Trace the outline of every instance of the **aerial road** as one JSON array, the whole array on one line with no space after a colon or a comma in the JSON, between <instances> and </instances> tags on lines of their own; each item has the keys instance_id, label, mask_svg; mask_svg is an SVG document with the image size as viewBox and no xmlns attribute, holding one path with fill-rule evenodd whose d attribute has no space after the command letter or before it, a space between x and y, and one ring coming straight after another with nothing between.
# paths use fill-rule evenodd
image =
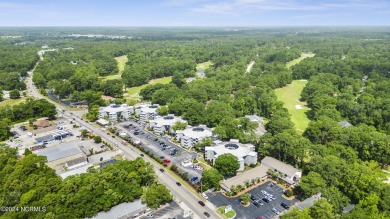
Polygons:
<instances>
[{"instance_id":1,"label":"aerial road","mask_svg":"<svg viewBox=\"0 0 390 219\"><path fill-rule=\"evenodd\" d=\"M223 218L215 212L215 206L208 202L204 208L198 204L199 198L188 189L184 186L179 186L176 184L177 180L167 172L162 173L158 170L162 167L157 162L147 156L144 156L145 161L150 162L153 166L160 182L166 186L171 192L175 200L179 202L182 202L191 209L192 214L193 212L192 218L207 218L204 214L204 212L208 212L210 214L209 218ZM48 100L56 106L58 112L62 113L64 117L73 120L90 131L97 135L101 136L104 140L112 145L116 146L123 151L125 157L129 159L135 159L141 156L137 149L122 145L120 140L116 138L112 138L111 135L108 135L100 129L100 128L81 119L81 116L75 115L60 104L56 102ZM38 99L47 98L40 94L36 87L34 85L32 81L32 72L29 72L30 76L27 82L27 88L31 97Z\"/></svg>"}]
</instances>

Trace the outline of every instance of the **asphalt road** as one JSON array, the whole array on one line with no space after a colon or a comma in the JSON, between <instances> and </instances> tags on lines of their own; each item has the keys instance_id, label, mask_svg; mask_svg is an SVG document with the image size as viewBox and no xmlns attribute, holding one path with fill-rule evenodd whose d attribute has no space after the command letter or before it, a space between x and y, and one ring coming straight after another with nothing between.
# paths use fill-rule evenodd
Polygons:
<instances>
[{"instance_id":1,"label":"asphalt road","mask_svg":"<svg viewBox=\"0 0 390 219\"><path fill-rule=\"evenodd\" d=\"M172 176L166 172L162 173L158 170L162 167L158 163L145 155L144 159L152 164L158 176L159 181L162 183L170 190L176 201L185 203L191 210L194 213L193 218L206 218L203 213L207 212L211 215L210 218L220 218L222 217L215 212L216 208L212 205L207 205L204 207L202 207L197 203L200 199L194 194L185 187L176 185L176 179ZM107 142L113 145L118 145L118 148L122 150L127 158L132 159L138 158L141 152L135 148L122 145L118 138L113 138L109 136L99 128L81 119L81 117L70 112L59 104L53 101L49 100L51 102L56 106L58 112L62 113L63 116L73 119L76 122L90 131L97 135L99 135ZM40 99L44 98L35 87L32 82L32 71L27 83L27 87L31 96Z\"/></svg>"}]
</instances>

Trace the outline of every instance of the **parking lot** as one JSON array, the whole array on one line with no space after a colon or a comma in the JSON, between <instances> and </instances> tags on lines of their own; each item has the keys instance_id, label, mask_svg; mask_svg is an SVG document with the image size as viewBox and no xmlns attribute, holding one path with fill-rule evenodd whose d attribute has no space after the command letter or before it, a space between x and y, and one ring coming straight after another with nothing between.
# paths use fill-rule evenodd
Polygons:
<instances>
[{"instance_id":1,"label":"parking lot","mask_svg":"<svg viewBox=\"0 0 390 219\"><path fill-rule=\"evenodd\" d=\"M184 219L183 214L184 214L184 210L180 208L180 207L177 203L172 201L172 202L167 204L168 206L162 208L153 213L150 214L153 216L146 216L142 218L148 218L175 219ZM188 216L187 218L189 218Z\"/></svg>"},{"instance_id":2,"label":"parking lot","mask_svg":"<svg viewBox=\"0 0 390 219\"><path fill-rule=\"evenodd\" d=\"M270 186L268 181L248 192L254 197L258 199L260 203L264 204L257 207L254 205L252 200L250 200L250 205L247 207L241 206L239 197L231 198L226 197L219 192L214 194L213 192L207 193L208 197L208 201L212 202L216 207L231 205L237 214L236 218L249 219L259 218L267 219L276 218L279 216L271 210L274 208L277 212L283 213L286 209L281 206L281 203L285 203L291 207L299 200L293 199L295 200L290 201L282 197L283 189L275 185ZM264 202L262 199L267 196L261 192L262 190L274 197L274 199L268 203Z\"/></svg>"},{"instance_id":3,"label":"parking lot","mask_svg":"<svg viewBox=\"0 0 390 219\"><path fill-rule=\"evenodd\" d=\"M197 156L196 153L191 153L176 145L171 142L163 137L156 136L149 132L143 129L143 126L133 121L128 121L116 125L120 132L123 131L129 133L130 137L137 140L141 141L143 147L151 152L158 157L163 157L163 159L167 159L171 160L171 164L177 165L180 170L188 173L190 179L193 177L201 178L201 170L197 170L192 167L192 165L185 167L182 164L182 162L189 159L191 160ZM170 155L174 148L176 150L176 154ZM167 145L164 150L162 144ZM125 128L125 126L129 128Z\"/></svg>"}]
</instances>

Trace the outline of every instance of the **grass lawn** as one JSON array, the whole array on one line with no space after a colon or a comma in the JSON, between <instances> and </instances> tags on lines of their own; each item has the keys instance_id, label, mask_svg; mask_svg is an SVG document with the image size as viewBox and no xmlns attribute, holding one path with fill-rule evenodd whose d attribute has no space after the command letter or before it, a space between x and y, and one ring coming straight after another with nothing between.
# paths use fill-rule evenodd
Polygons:
<instances>
[{"instance_id":1,"label":"grass lawn","mask_svg":"<svg viewBox=\"0 0 390 219\"><path fill-rule=\"evenodd\" d=\"M226 218L232 218L236 216L236 213L233 209L227 213L226 214L224 213L225 211L226 206L222 206L218 208L217 211L219 213L225 217Z\"/></svg>"},{"instance_id":2,"label":"grass lawn","mask_svg":"<svg viewBox=\"0 0 390 219\"><path fill-rule=\"evenodd\" d=\"M139 94L140 91L148 85L153 84L161 83L162 84L167 84L171 82L172 81L172 77L170 76L171 77L167 77L155 79L152 80L147 84L135 87L129 88L126 89L126 91L127 95L125 96L127 100L131 99L136 100L141 98Z\"/></svg>"},{"instance_id":3,"label":"grass lawn","mask_svg":"<svg viewBox=\"0 0 390 219\"><path fill-rule=\"evenodd\" d=\"M313 57L316 55L313 53L302 53L300 58L295 59L287 63L286 64L286 68L290 69L292 66L297 64L301 61L306 58Z\"/></svg>"},{"instance_id":4,"label":"grass lawn","mask_svg":"<svg viewBox=\"0 0 390 219\"><path fill-rule=\"evenodd\" d=\"M212 65L212 62L211 61L207 61L207 62L197 64L196 69L199 70L204 70L208 68L210 67L208 66Z\"/></svg>"},{"instance_id":5,"label":"grass lawn","mask_svg":"<svg viewBox=\"0 0 390 219\"><path fill-rule=\"evenodd\" d=\"M276 89L275 93L278 99L284 103L284 107L287 108L291 116L291 119L295 126L298 132L302 134L308 125L309 121L305 113L310 109L306 107L306 102L299 102L300 95L307 82L308 81L294 80L292 83L282 88ZM297 104L303 108L301 109L296 108Z\"/></svg>"},{"instance_id":6,"label":"grass lawn","mask_svg":"<svg viewBox=\"0 0 390 219\"><path fill-rule=\"evenodd\" d=\"M120 79L126 63L128 59L127 55L122 55L124 56L115 57L116 62L117 60L118 70L119 68L119 73L115 75L109 75L104 77L100 77L104 80L109 80Z\"/></svg>"},{"instance_id":7,"label":"grass lawn","mask_svg":"<svg viewBox=\"0 0 390 219\"><path fill-rule=\"evenodd\" d=\"M124 70L125 65L128 60L128 59L127 55L122 55L124 56L115 57L116 60L118 64L118 68L120 73Z\"/></svg>"},{"instance_id":8,"label":"grass lawn","mask_svg":"<svg viewBox=\"0 0 390 219\"><path fill-rule=\"evenodd\" d=\"M13 106L18 104L26 100L28 98L26 97L22 97L24 98L16 99L8 99L1 101L0 102L0 107L4 107L8 105L9 106Z\"/></svg>"}]
</instances>

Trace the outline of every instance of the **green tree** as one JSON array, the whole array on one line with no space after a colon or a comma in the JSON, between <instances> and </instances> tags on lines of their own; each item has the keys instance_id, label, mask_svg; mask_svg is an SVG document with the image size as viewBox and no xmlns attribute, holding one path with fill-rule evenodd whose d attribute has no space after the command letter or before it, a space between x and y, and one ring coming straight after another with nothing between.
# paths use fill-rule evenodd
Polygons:
<instances>
[{"instance_id":1,"label":"green tree","mask_svg":"<svg viewBox=\"0 0 390 219\"><path fill-rule=\"evenodd\" d=\"M102 138L99 136L95 136L94 138L94 142L97 143L101 143L102 142Z\"/></svg>"},{"instance_id":2,"label":"green tree","mask_svg":"<svg viewBox=\"0 0 390 219\"><path fill-rule=\"evenodd\" d=\"M322 197L326 199L334 208L335 213L341 213L344 207L345 207L350 203L350 199L343 194L337 187L332 186L330 187L326 187L322 192Z\"/></svg>"},{"instance_id":3,"label":"green tree","mask_svg":"<svg viewBox=\"0 0 390 219\"><path fill-rule=\"evenodd\" d=\"M168 115L168 112L169 110L167 106L162 106L160 107L156 110L159 115L164 116Z\"/></svg>"},{"instance_id":4,"label":"green tree","mask_svg":"<svg viewBox=\"0 0 390 219\"><path fill-rule=\"evenodd\" d=\"M179 122L177 122L172 126L173 130L183 130L187 127L187 123L178 121Z\"/></svg>"},{"instance_id":5,"label":"green tree","mask_svg":"<svg viewBox=\"0 0 390 219\"><path fill-rule=\"evenodd\" d=\"M214 168L218 170L224 177L230 177L236 175L236 171L239 169L240 165L238 161L238 158L232 154L228 153L227 154L223 154L217 157L214 164Z\"/></svg>"},{"instance_id":6,"label":"green tree","mask_svg":"<svg viewBox=\"0 0 390 219\"><path fill-rule=\"evenodd\" d=\"M334 217L333 210L333 206L329 203L328 203L326 199L322 198L321 197L310 209L310 215L312 218L321 219L327 219L332 218Z\"/></svg>"},{"instance_id":7,"label":"green tree","mask_svg":"<svg viewBox=\"0 0 390 219\"><path fill-rule=\"evenodd\" d=\"M169 202L172 200L172 196L169 191L166 187L160 184L155 183L153 184L147 188L143 196L143 198L147 204L148 207L153 208L157 208L162 204Z\"/></svg>"},{"instance_id":8,"label":"green tree","mask_svg":"<svg viewBox=\"0 0 390 219\"><path fill-rule=\"evenodd\" d=\"M89 130L84 129L82 131L81 129L81 134L83 138L87 137L89 132L87 131Z\"/></svg>"},{"instance_id":9,"label":"green tree","mask_svg":"<svg viewBox=\"0 0 390 219\"><path fill-rule=\"evenodd\" d=\"M11 120L7 118L5 118L0 120L0 140L3 141L8 139L11 135L10 128L11 130Z\"/></svg>"},{"instance_id":10,"label":"green tree","mask_svg":"<svg viewBox=\"0 0 390 219\"><path fill-rule=\"evenodd\" d=\"M11 99L19 99L20 98L20 94L19 90L15 89L13 90L11 90L9 94Z\"/></svg>"},{"instance_id":11,"label":"green tree","mask_svg":"<svg viewBox=\"0 0 390 219\"><path fill-rule=\"evenodd\" d=\"M32 154L32 152L27 148L26 148L23 154L25 156L30 155L28 154Z\"/></svg>"},{"instance_id":12,"label":"green tree","mask_svg":"<svg viewBox=\"0 0 390 219\"><path fill-rule=\"evenodd\" d=\"M311 171L308 175L302 177L301 181L300 182L300 186L301 188L304 192L305 197L309 197L319 192L324 188L326 187L326 182L321 176L319 173Z\"/></svg>"},{"instance_id":13,"label":"green tree","mask_svg":"<svg viewBox=\"0 0 390 219\"><path fill-rule=\"evenodd\" d=\"M248 204L251 197L251 194L249 193L244 193L246 194L242 194L240 197L241 200L245 205Z\"/></svg>"},{"instance_id":14,"label":"green tree","mask_svg":"<svg viewBox=\"0 0 390 219\"><path fill-rule=\"evenodd\" d=\"M204 170L202 173L202 179L201 177L202 185L202 192L211 188L218 188L220 184L220 181L223 180L223 176L217 170L213 168L212 168L208 170Z\"/></svg>"},{"instance_id":15,"label":"green tree","mask_svg":"<svg viewBox=\"0 0 390 219\"><path fill-rule=\"evenodd\" d=\"M302 211L297 208L293 208L293 210L288 212L287 213L280 216L281 219L313 219L310 215L310 210L307 208L302 210Z\"/></svg>"}]
</instances>

